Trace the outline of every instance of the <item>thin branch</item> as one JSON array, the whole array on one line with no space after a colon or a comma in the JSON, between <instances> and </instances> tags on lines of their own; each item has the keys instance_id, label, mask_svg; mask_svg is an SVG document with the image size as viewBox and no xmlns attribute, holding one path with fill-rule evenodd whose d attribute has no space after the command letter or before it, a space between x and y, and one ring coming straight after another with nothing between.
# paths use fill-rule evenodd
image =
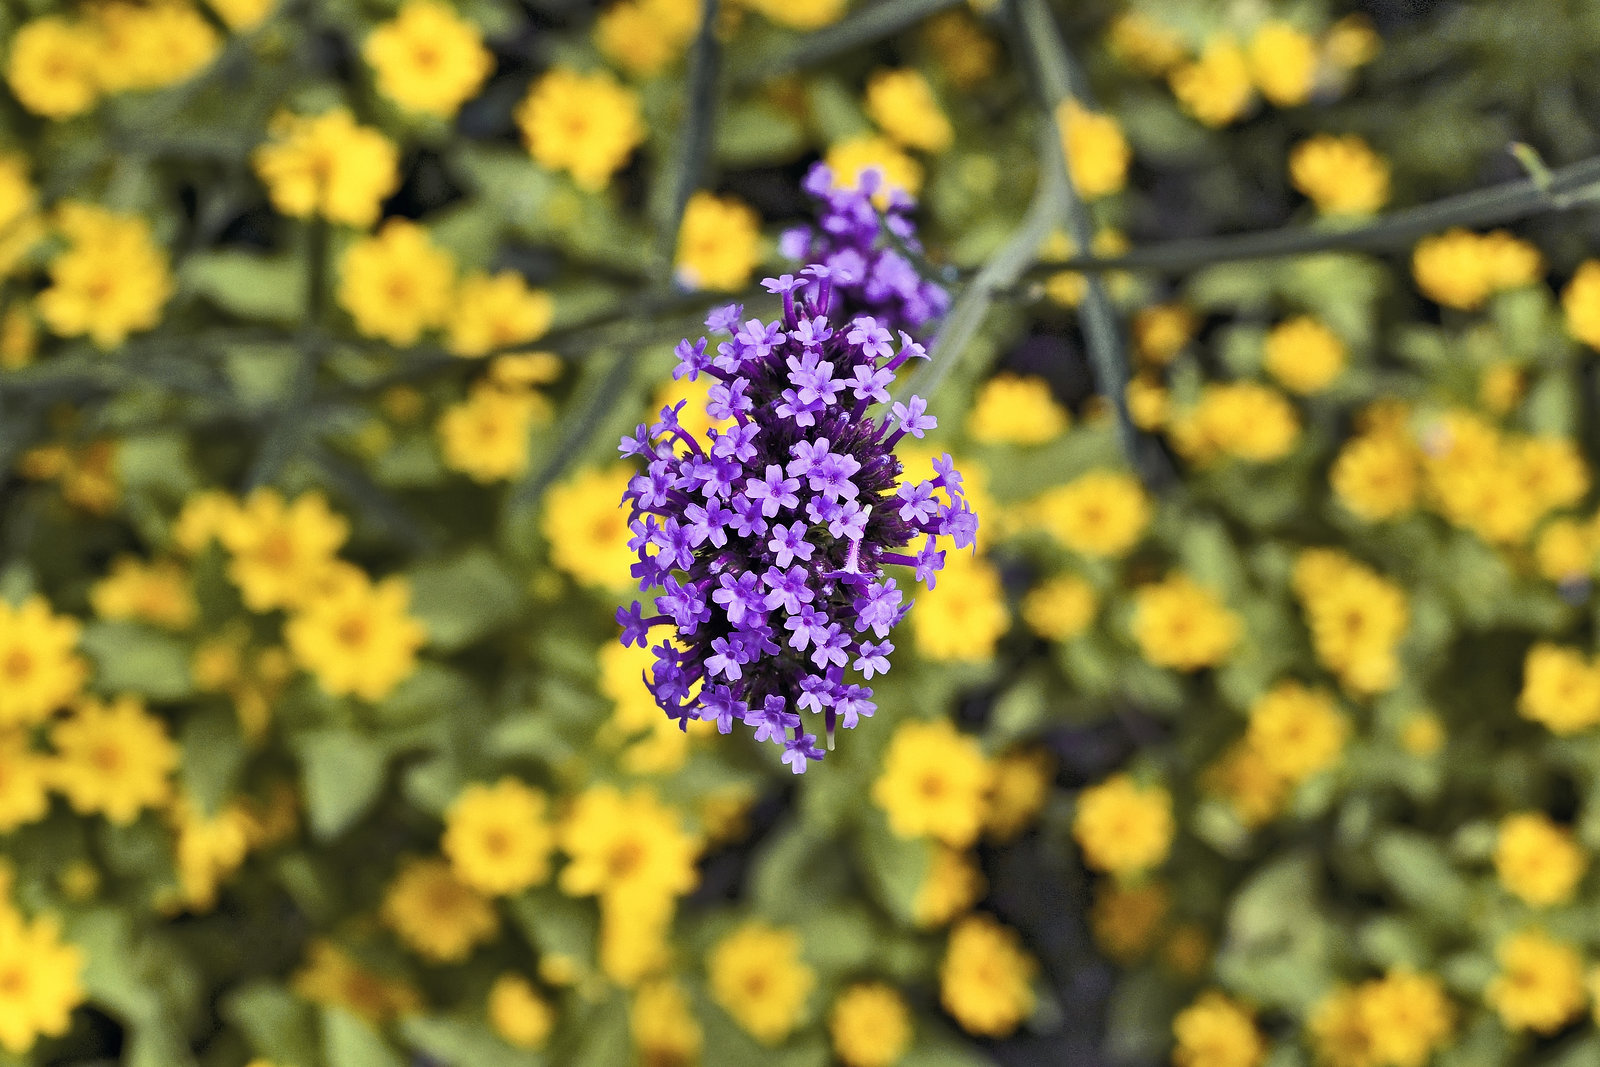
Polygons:
<instances>
[{"instance_id":1,"label":"thin branch","mask_svg":"<svg viewBox=\"0 0 1600 1067\"><path fill-rule=\"evenodd\" d=\"M959 4L962 0L882 0L833 25L807 35L790 52L741 72L735 82L741 87L755 86L776 77L802 70L834 56L881 40L907 29L932 16Z\"/></svg>"}]
</instances>

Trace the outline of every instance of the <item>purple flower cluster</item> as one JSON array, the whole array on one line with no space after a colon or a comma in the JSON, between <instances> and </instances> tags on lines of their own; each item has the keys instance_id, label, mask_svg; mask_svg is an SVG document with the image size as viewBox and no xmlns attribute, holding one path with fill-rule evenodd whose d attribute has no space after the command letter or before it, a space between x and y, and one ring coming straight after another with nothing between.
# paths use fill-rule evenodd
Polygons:
<instances>
[{"instance_id":1,"label":"purple flower cluster","mask_svg":"<svg viewBox=\"0 0 1600 1067\"><path fill-rule=\"evenodd\" d=\"M780 251L789 260L826 266L832 280L836 315L847 319L862 313L895 330L904 329L912 333L945 313L950 302L943 287L920 276L914 264L900 250L921 254L914 225L907 216L916 203L900 189L883 187L880 173L874 168L864 172L856 189L835 189L830 169L818 163L810 170L802 186L818 203L818 225L787 230L780 239ZM874 207L874 195L886 196L886 206L881 213Z\"/></svg>"},{"instance_id":2,"label":"purple flower cluster","mask_svg":"<svg viewBox=\"0 0 1600 1067\"><path fill-rule=\"evenodd\" d=\"M943 293L925 283L877 285L870 276L886 253L864 237L873 186L856 190L826 192L825 260L763 283L783 301L778 321L745 320L737 304L715 310L706 328L726 340L681 342L675 377L711 377L706 413L723 424L699 439L679 422L684 402L662 409L660 420L623 439L620 451L645 463L625 493L640 590L658 589L651 616L638 601L617 613L624 643L650 647L655 659L645 679L661 708L684 727L689 717L714 722L725 735L736 720L753 729L757 741L775 742L796 774L824 756L816 735L823 732L831 750L836 726L851 729L876 710L867 681L889 670L890 633L911 607L886 566L905 566L931 590L945 559L936 539L947 535L958 549L974 545L978 523L949 455L934 460L931 480L905 480L894 447L906 434L919 438L937 423L918 396L889 406L888 387L905 364L928 355L900 326L943 303ZM806 715L821 716L822 730L807 730ZM658 626L671 632L651 646L650 631ZM854 231L837 222L847 217L861 223Z\"/></svg>"}]
</instances>

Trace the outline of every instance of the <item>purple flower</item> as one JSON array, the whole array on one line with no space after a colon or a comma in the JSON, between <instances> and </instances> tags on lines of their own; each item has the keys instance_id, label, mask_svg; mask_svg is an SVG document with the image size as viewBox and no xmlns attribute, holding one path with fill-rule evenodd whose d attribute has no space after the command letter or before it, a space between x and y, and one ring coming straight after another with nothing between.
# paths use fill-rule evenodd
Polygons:
<instances>
[{"instance_id":1,"label":"purple flower","mask_svg":"<svg viewBox=\"0 0 1600 1067\"><path fill-rule=\"evenodd\" d=\"M923 279L883 235L885 226L906 246L916 247L907 198L896 196L882 215L871 205L872 180L855 190L835 190L825 169L809 174L805 188L824 203L816 228L786 235L783 246L810 259L803 268L762 283L783 306L776 320L749 319L738 305L715 309L706 320L713 338L687 339L677 349L679 378L711 377L705 414L725 425L698 435L684 426L682 404L663 409L655 425L637 427L619 449L642 467L624 494L634 575L645 589L656 585L654 616L636 602L616 614L624 643L651 648L654 662L645 679L660 707L681 724L691 717L714 723L723 734L743 722L757 741L781 745L783 761L798 773L832 747L836 728L851 729L876 709L866 682L890 670L891 632L910 608L888 567L907 567L930 588L944 560L938 539L949 536L959 548L972 544L977 524L950 458L941 455L930 480L905 477L894 447L906 433L919 437L937 424L919 396L884 412L899 366L927 354L910 336L947 306L943 289ZM806 733L800 712L821 716L822 730ZM668 627L674 639L650 641L656 627Z\"/></svg>"}]
</instances>

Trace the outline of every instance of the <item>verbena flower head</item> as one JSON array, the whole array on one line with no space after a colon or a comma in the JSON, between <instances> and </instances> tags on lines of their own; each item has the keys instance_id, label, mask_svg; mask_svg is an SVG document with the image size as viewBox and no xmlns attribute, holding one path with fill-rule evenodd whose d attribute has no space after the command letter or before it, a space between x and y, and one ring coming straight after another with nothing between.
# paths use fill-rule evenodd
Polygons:
<instances>
[{"instance_id":1,"label":"verbena flower head","mask_svg":"<svg viewBox=\"0 0 1600 1067\"><path fill-rule=\"evenodd\" d=\"M763 283L784 305L778 320L741 319L741 307L718 308L706 320L715 340L682 341L675 377L712 377L706 413L725 424L698 438L680 423L681 401L621 441L621 452L645 463L625 493L640 590L657 589L652 615L637 601L617 613L624 643L651 647L655 660L645 679L661 708L683 726L691 718L715 722L724 734L738 721L781 750L795 774L823 756L818 734L832 747L835 727L850 729L875 710L869 680L888 671L892 631L910 608L901 581L884 568L903 567L931 589L945 560L937 538L949 537L957 549L973 546L978 522L948 454L934 461L931 479L905 479L893 448L906 435L920 438L937 423L920 396L890 405L888 388L901 367L928 354L904 329L945 304L942 291L924 281L878 286L869 273L834 272L841 256L865 272L884 261L884 250L866 236L874 187L832 192L814 170L807 187L825 198L824 227L810 239L826 260Z\"/></svg>"},{"instance_id":2,"label":"verbena flower head","mask_svg":"<svg viewBox=\"0 0 1600 1067\"><path fill-rule=\"evenodd\" d=\"M922 251L908 214L916 204L903 190L883 186L882 177L874 168L864 172L856 189L835 188L832 172L820 163L809 172L802 187L820 203L816 227L797 227L782 234L779 248L789 260L825 266L830 273L834 296L833 315L843 320L861 314L873 316L881 325L913 332L944 314L950 304L947 292L935 282L923 278L901 249L918 255ZM874 197L881 198L885 205L881 213L875 206Z\"/></svg>"}]
</instances>

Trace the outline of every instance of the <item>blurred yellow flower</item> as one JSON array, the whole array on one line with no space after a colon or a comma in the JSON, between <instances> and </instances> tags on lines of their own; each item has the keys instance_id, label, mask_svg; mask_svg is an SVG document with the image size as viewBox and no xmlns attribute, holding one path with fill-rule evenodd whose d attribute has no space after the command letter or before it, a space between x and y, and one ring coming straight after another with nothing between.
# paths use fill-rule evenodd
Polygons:
<instances>
[{"instance_id":1,"label":"blurred yellow flower","mask_svg":"<svg viewBox=\"0 0 1600 1067\"><path fill-rule=\"evenodd\" d=\"M777 1045L799 1025L815 983L815 971L804 961L802 940L795 930L771 926L759 921L747 921L712 946L706 962L712 998L746 1031L764 1045Z\"/></svg>"},{"instance_id":2,"label":"blurred yellow flower","mask_svg":"<svg viewBox=\"0 0 1600 1067\"><path fill-rule=\"evenodd\" d=\"M108 93L155 89L185 81L211 63L220 50L220 38L209 22L189 4L172 0L148 4L112 0L90 8L98 40L98 60L95 73L102 90Z\"/></svg>"},{"instance_id":3,"label":"blurred yellow flower","mask_svg":"<svg viewBox=\"0 0 1600 1067\"><path fill-rule=\"evenodd\" d=\"M100 814L113 824L131 824L143 809L164 806L172 797L171 775L180 760L180 749L170 738L164 721L148 713L137 697L121 696L108 703L88 697L79 702L69 717L57 721L50 729L50 741L57 755L54 784L79 814Z\"/></svg>"},{"instance_id":4,"label":"blurred yellow flower","mask_svg":"<svg viewBox=\"0 0 1600 1067\"><path fill-rule=\"evenodd\" d=\"M72 702L80 693L88 676L88 663L75 652L83 626L75 618L54 614L45 598L34 595L16 606L0 598L0 726L29 725L41 722L57 710Z\"/></svg>"},{"instance_id":5,"label":"blurred yellow flower","mask_svg":"<svg viewBox=\"0 0 1600 1067\"><path fill-rule=\"evenodd\" d=\"M474 947L492 939L499 926L497 914L490 902L459 880L445 861L431 858L406 860L386 891L379 913L384 923L410 948L429 961L447 963L464 961Z\"/></svg>"},{"instance_id":6,"label":"blurred yellow flower","mask_svg":"<svg viewBox=\"0 0 1600 1067\"><path fill-rule=\"evenodd\" d=\"M1494 855L1494 866L1501 885L1525 903L1537 909L1570 902L1587 866L1587 857L1571 831L1558 825L1542 812L1523 812L1505 816L1498 826Z\"/></svg>"},{"instance_id":7,"label":"blurred yellow flower","mask_svg":"<svg viewBox=\"0 0 1600 1067\"><path fill-rule=\"evenodd\" d=\"M902 838L932 836L954 848L967 848L976 841L983 822L985 799L993 781L993 770L976 740L960 733L945 719L928 722L907 721L895 729L883 759L883 769L871 787L871 798L885 812L891 832Z\"/></svg>"},{"instance_id":8,"label":"blurred yellow flower","mask_svg":"<svg viewBox=\"0 0 1600 1067\"><path fill-rule=\"evenodd\" d=\"M990 839L1003 842L1016 838L1032 823L1047 802L1056 771L1056 763L1049 751L1038 747L1011 750L1003 755L993 763L993 783L984 820L984 834Z\"/></svg>"},{"instance_id":9,"label":"blurred yellow flower","mask_svg":"<svg viewBox=\"0 0 1600 1067\"><path fill-rule=\"evenodd\" d=\"M1251 1013L1243 1006L1220 992L1212 990L1203 993L1190 1005L1178 1013L1173 1022L1175 1045L1172 1061L1175 1067L1258 1067L1266 1060L1267 1048Z\"/></svg>"},{"instance_id":10,"label":"blurred yellow flower","mask_svg":"<svg viewBox=\"0 0 1600 1067\"><path fill-rule=\"evenodd\" d=\"M1084 556L1094 558L1120 558L1133 549L1143 536L1152 518L1150 501L1138 480L1129 474L1111 470L1094 470L1081 475L1064 485L1047 491L1032 504L1031 511L1042 528L1064 546Z\"/></svg>"},{"instance_id":11,"label":"blurred yellow flower","mask_svg":"<svg viewBox=\"0 0 1600 1067\"><path fill-rule=\"evenodd\" d=\"M188 573L182 565L172 560L145 560L124 554L113 560L108 574L90 589L90 602L99 618L111 620L139 620L172 630L186 630L195 620L198 610Z\"/></svg>"},{"instance_id":12,"label":"blurred yellow flower","mask_svg":"<svg viewBox=\"0 0 1600 1067\"><path fill-rule=\"evenodd\" d=\"M353 580L301 603L284 627L285 641L296 662L315 677L323 690L334 696L355 696L370 703L382 700L417 669L417 652L426 641L426 630L409 612L410 588L405 578L396 576L374 583L360 571Z\"/></svg>"},{"instance_id":13,"label":"blurred yellow flower","mask_svg":"<svg viewBox=\"0 0 1600 1067\"><path fill-rule=\"evenodd\" d=\"M1067 162L1074 189L1084 200L1094 200L1120 191L1126 183L1131 151L1120 125L1113 116L1084 109L1076 100L1068 98L1056 108L1056 118L1060 131L1063 156Z\"/></svg>"},{"instance_id":14,"label":"blurred yellow flower","mask_svg":"<svg viewBox=\"0 0 1600 1067\"><path fill-rule=\"evenodd\" d=\"M941 1004L966 1032L987 1037L1002 1037L1012 1033L1034 1011L1035 997L1031 984L1038 965L1023 950L1016 932L982 913L964 918L952 931L939 970Z\"/></svg>"},{"instance_id":15,"label":"blurred yellow flower","mask_svg":"<svg viewBox=\"0 0 1600 1067\"><path fill-rule=\"evenodd\" d=\"M336 562L336 554L348 536L349 524L329 508L324 497L316 491L304 493L288 504L274 489L257 489L237 508L224 508L218 512L218 535L231 557L227 575L236 584L246 607L257 613L301 605Z\"/></svg>"},{"instance_id":16,"label":"blurred yellow flower","mask_svg":"<svg viewBox=\"0 0 1600 1067\"><path fill-rule=\"evenodd\" d=\"M487 1015L496 1034L513 1047L526 1050L535 1050L543 1047L554 1027L557 1017L555 1009L539 994L528 980L516 973L506 972L497 977L490 989L486 1003Z\"/></svg>"},{"instance_id":17,"label":"blurred yellow flower","mask_svg":"<svg viewBox=\"0 0 1600 1067\"><path fill-rule=\"evenodd\" d=\"M761 259L760 217L747 205L733 197L718 197L704 191L696 191L687 202L678 236L674 275L685 288L724 291L735 291L746 285Z\"/></svg>"},{"instance_id":18,"label":"blurred yellow flower","mask_svg":"<svg viewBox=\"0 0 1600 1067\"><path fill-rule=\"evenodd\" d=\"M122 343L131 333L149 330L160 322L163 309L174 289L165 251L156 244L147 221L137 216L120 215L91 204L68 201L58 210L58 225L69 246L49 263L51 285L36 297L39 316L52 333L66 337L87 335L100 349L111 349Z\"/></svg>"},{"instance_id":19,"label":"blurred yellow flower","mask_svg":"<svg viewBox=\"0 0 1600 1067\"><path fill-rule=\"evenodd\" d=\"M1542 724L1558 735L1570 735L1600 724L1600 667L1577 650L1539 641L1528 651L1524 666L1524 677L1517 708L1523 717Z\"/></svg>"},{"instance_id":20,"label":"blurred yellow flower","mask_svg":"<svg viewBox=\"0 0 1600 1067\"><path fill-rule=\"evenodd\" d=\"M991 658L998 641L1010 626L1010 617L997 571L987 559L973 556L966 551L955 551L948 556L944 570L939 573L937 587L918 596L918 610L910 616L915 647L919 655L930 660L945 662L982 662Z\"/></svg>"},{"instance_id":21,"label":"blurred yellow flower","mask_svg":"<svg viewBox=\"0 0 1600 1067\"><path fill-rule=\"evenodd\" d=\"M375 128L358 125L349 111L340 108L315 116L299 116L289 112L278 113L269 127L270 140L256 149L252 157L255 170L268 189L274 208L286 215L304 219L316 214L335 224L366 228L378 219L381 202L399 187L399 153L394 144Z\"/></svg>"},{"instance_id":22,"label":"blurred yellow flower","mask_svg":"<svg viewBox=\"0 0 1600 1067\"><path fill-rule=\"evenodd\" d=\"M91 109L99 99L101 88L98 71L101 60L98 35L92 27L76 21L52 15L31 19L14 31L6 67L6 80L17 99L28 111L56 121L70 118Z\"/></svg>"},{"instance_id":23,"label":"blurred yellow flower","mask_svg":"<svg viewBox=\"0 0 1600 1067\"><path fill-rule=\"evenodd\" d=\"M633 471L621 463L583 470L550 487L545 496L541 529L549 543L551 563L582 584L599 589L619 589L631 585L628 571L637 558L629 549L626 513L619 505Z\"/></svg>"},{"instance_id":24,"label":"blurred yellow flower","mask_svg":"<svg viewBox=\"0 0 1600 1067\"><path fill-rule=\"evenodd\" d=\"M1098 608L1098 599L1094 589L1087 581L1073 574L1061 574L1053 577L1035 586L1023 599L1021 609L1023 620L1033 632L1049 640L1065 641L1080 635L1092 625Z\"/></svg>"},{"instance_id":25,"label":"blurred yellow flower","mask_svg":"<svg viewBox=\"0 0 1600 1067\"><path fill-rule=\"evenodd\" d=\"M1485 1001L1499 1016L1504 1025L1510 1030L1531 1030L1539 1034L1552 1034L1581 1014L1587 1002L1583 958L1575 947L1538 929L1527 929L1503 939L1495 949L1500 971L1484 992Z\"/></svg>"},{"instance_id":26,"label":"blurred yellow flower","mask_svg":"<svg viewBox=\"0 0 1600 1067\"><path fill-rule=\"evenodd\" d=\"M1150 950L1171 906L1171 892L1163 882L1150 881L1130 885L1107 879L1099 884L1090 914L1090 926L1097 946L1114 961L1126 965L1136 962Z\"/></svg>"},{"instance_id":27,"label":"blurred yellow flower","mask_svg":"<svg viewBox=\"0 0 1600 1067\"><path fill-rule=\"evenodd\" d=\"M1122 876L1135 874L1159 865L1166 860L1175 832L1171 794L1159 785L1141 786L1125 773L1118 773L1098 785L1085 789L1079 796L1072 831L1083 853L1084 861L1090 868Z\"/></svg>"},{"instance_id":28,"label":"blurred yellow flower","mask_svg":"<svg viewBox=\"0 0 1600 1067\"><path fill-rule=\"evenodd\" d=\"M441 848L457 877L466 885L479 892L494 896L518 893L549 878L550 855L554 847L554 832L547 819L546 795L507 775L493 785L471 783L458 795L447 810Z\"/></svg>"},{"instance_id":29,"label":"blurred yellow flower","mask_svg":"<svg viewBox=\"0 0 1600 1067\"><path fill-rule=\"evenodd\" d=\"M985 444L1041 445L1058 438L1070 425L1070 415L1053 397L1048 383L1042 378L1003 372L987 380L977 391L967 421L967 434L975 441Z\"/></svg>"},{"instance_id":30,"label":"blurred yellow flower","mask_svg":"<svg viewBox=\"0 0 1600 1067\"><path fill-rule=\"evenodd\" d=\"M931 928L945 925L966 912L980 899L987 887L987 882L971 853L940 844L934 847L925 875L913 898L912 913L917 926Z\"/></svg>"},{"instance_id":31,"label":"blurred yellow flower","mask_svg":"<svg viewBox=\"0 0 1600 1067\"><path fill-rule=\"evenodd\" d=\"M1291 681L1279 682L1250 707L1247 741L1273 773L1291 782L1297 782L1328 768L1337 762L1349 734L1349 723L1339 710L1332 694Z\"/></svg>"},{"instance_id":32,"label":"blurred yellow flower","mask_svg":"<svg viewBox=\"0 0 1600 1067\"><path fill-rule=\"evenodd\" d=\"M455 265L451 253L433 244L426 229L407 219L388 219L374 236L355 241L342 256L337 294L340 306L349 312L359 333L401 346L415 344L426 330L443 325L451 311Z\"/></svg>"},{"instance_id":33,"label":"blurred yellow flower","mask_svg":"<svg viewBox=\"0 0 1600 1067\"><path fill-rule=\"evenodd\" d=\"M865 134L837 142L828 148L824 161L832 172L835 186L841 188L857 188L865 171L875 168L882 182L873 200L881 209L887 206L889 192L894 189L915 197L920 191L923 181L923 168L916 160L906 154L890 140L877 135Z\"/></svg>"},{"instance_id":34,"label":"blurred yellow flower","mask_svg":"<svg viewBox=\"0 0 1600 1067\"><path fill-rule=\"evenodd\" d=\"M1386 160L1372 150L1363 139L1355 135L1319 134L1296 145L1289 156L1289 172L1293 186L1309 198L1322 214L1343 215L1370 215L1383 207L1389 199L1390 168Z\"/></svg>"},{"instance_id":35,"label":"blurred yellow flower","mask_svg":"<svg viewBox=\"0 0 1600 1067\"><path fill-rule=\"evenodd\" d=\"M362 53L375 72L378 91L405 110L449 118L478 91L493 69L493 57L483 45L481 32L475 24L459 16L449 5L432 0L406 0L393 18L375 28L366 41Z\"/></svg>"},{"instance_id":36,"label":"blurred yellow flower","mask_svg":"<svg viewBox=\"0 0 1600 1067\"><path fill-rule=\"evenodd\" d=\"M16 1056L28 1052L40 1037L61 1037L69 1031L73 1011L88 998L82 979L87 960L82 949L61 939L59 920L51 914L28 922L7 906L0 914L0 985L7 993L0 1005L0 1045Z\"/></svg>"},{"instance_id":37,"label":"blurred yellow flower","mask_svg":"<svg viewBox=\"0 0 1600 1067\"><path fill-rule=\"evenodd\" d=\"M1171 89L1184 109L1205 125L1212 127L1225 126L1241 117L1255 99L1249 64L1245 51L1234 37L1223 34L1209 40L1197 60L1176 65L1167 73Z\"/></svg>"},{"instance_id":38,"label":"blurred yellow flower","mask_svg":"<svg viewBox=\"0 0 1600 1067\"><path fill-rule=\"evenodd\" d=\"M651 982L640 987L635 995L629 1011L629 1023L634 1045L644 1063L669 1065L698 1063L703 1040L701 1028L696 1019L688 996L681 985L669 978Z\"/></svg>"},{"instance_id":39,"label":"blurred yellow flower","mask_svg":"<svg viewBox=\"0 0 1600 1067\"><path fill-rule=\"evenodd\" d=\"M866 86L865 107L867 114L884 133L906 147L934 153L945 151L953 143L954 132L927 80L916 69L881 69L872 75Z\"/></svg>"},{"instance_id":40,"label":"blurred yellow flower","mask_svg":"<svg viewBox=\"0 0 1600 1067\"><path fill-rule=\"evenodd\" d=\"M625 794L611 785L592 785L580 793L559 824L558 841L570 859L557 878L561 891L572 896L598 895L623 905L682 896L693 888L697 881L694 865L701 843L685 829L680 812L662 802L651 788L636 788Z\"/></svg>"},{"instance_id":41,"label":"blurred yellow flower","mask_svg":"<svg viewBox=\"0 0 1600 1067\"><path fill-rule=\"evenodd\" d=\"M1181 574L1174 573L1161 582L1146 584L1135 591L1131 630L1142 656L1152 664L1184 671L1191 671L1218 665L1226 660L1241 638L1241 619L1226 607L1216 593Z\"/></svg>"},{"instance_id":42,"label":"blurred yellow flower","mask_svg":"<svg viewBox=\"0 0 1600 1067\"><path fill-rule=\"evenodd\" d=\"M1336 380L1345 366L1347 357L1344 342L1323 323L1309 316L1298 316L1278 324L1267 334L1263 351L1263 366L1270 375L1291 392L1307 396L1322 391Z\"/></svg>"},{"instance_id":43,"label":"blurred yellow flower","mask_svg":"<svg viewBox=\"0 0 1600 1067\"><path fill-rule=\"evenodd\" d=\"M514 115L534 161L547 169L567 171L579 188L591 192L601 191L643 140L646 132L637 95L605 72L583 73L557 66L532 86Z\"/></svg>"},{"instance_id":44,"label":"blurred yellow flower","mask_svg":"<svg viewBox=\"0 0 1600 1067\"><path fill-rule=\"evenodd\" d=\"M471 389L465 401L450 406L441 414L437 429L444 464L448 469L464 473L479 483L490 484L519 476L527 469L532 428L547 422L550 416L550 404L534 391L501 389L490 383L480 382Z\"/></svg>"},{"instance_id":45,"label":"blurred yellow flower","mask_svg":"<svg viewBox=\"0 0 1600 1067\"><path fill-rule=\"evenodd\" d=\"M1572 279L1562 293L1562 304L1568 331L1575 338L1591 348L1600 349L1600 260L1586 260L1577 269Z\"/></svg>"},{"instance_id":46,"label":"blurred yellow flower","mask_svg":"<svg viewBox=\"0 0 1600 1067\"><path fill-rule=\"evenodd\" d=\"M913 1035L912 1016L903 998L892 986L877 982L852 985L837 997L829 1014L828 1027L835 1053L846 1067L893 1067L910 1047Z\"/></svg>"},{"instance_id":47,"label":"blurred yellow flower","mask_svg":"<svg viewBox=\"0 0 1600 1067\"><path fill-rule=\"evenodd\" d=\"M1310 36L1290 23L1279 20L1268 20L1257 27L1248 44L1249 65L1252 79L1264 98L1277 107L1293 107L1304 103L1309 99L1317 73L1317 45Z\"/></svg>"}]
</instances>

